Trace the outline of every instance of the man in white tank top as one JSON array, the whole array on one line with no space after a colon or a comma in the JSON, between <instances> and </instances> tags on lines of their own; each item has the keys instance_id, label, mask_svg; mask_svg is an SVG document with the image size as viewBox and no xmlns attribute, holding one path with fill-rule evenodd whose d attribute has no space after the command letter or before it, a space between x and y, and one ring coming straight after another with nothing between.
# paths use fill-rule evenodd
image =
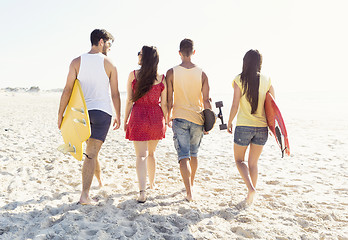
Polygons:
<instances>
[{"instance_id":1,"label":"man in white tank top","mask_svg":"<svg viewBox=\"0 0 348 240\"><path fill-rule=\"evenodd\" d=\"M116 115L113 125L115 130L120 127L120 96L118 88L118 84L117 69L107 56L107 52L109 51L114 40L113 36L104 29L95 29L91 34L91 42L92 46L89 52L78 57L73 60L70 65L66 84L61 97L58 115L58 128L60 129L63 118L63 115L71 95L74 83L77 78L80 82L81 86L86 102L87 107L89 114L91 126L91 135L87 142L85 157L82 170L82 192L79 202L82 204L91 204L95 202L89 195L89 191L94 174L95 175L101 188L102 184L100 174L100 166L98 160L98 154L105 139L111 123L112 111L111 101L112 101Z\"/></svg>"},{"instance_id":2,"label":"man in white tank top","mask_svg":"<svg viewBox=\"0 0 348 240\"><path fill-rule=\"evenodd\" d=\"M186 190L187 195L185 199L189 202L193 200L192 192L191 188L193 187L195 175L198 165L198 161L197 157L198 151L203 135L203 125L204 121L201 113L203 109L211 109L211 105L209 99L209 85L207 76L201 69L191 62L191 57L195 52L193 49L193 41L189 39L183 39L180 44L180 49L179 53L182 60L181 64L168 70L166 76L168 95L168 112L170 117L171 110L173 109L172 116L172 127L174 135L174 144L177 151L180 170Z\"/></svg>"}]
</instances>

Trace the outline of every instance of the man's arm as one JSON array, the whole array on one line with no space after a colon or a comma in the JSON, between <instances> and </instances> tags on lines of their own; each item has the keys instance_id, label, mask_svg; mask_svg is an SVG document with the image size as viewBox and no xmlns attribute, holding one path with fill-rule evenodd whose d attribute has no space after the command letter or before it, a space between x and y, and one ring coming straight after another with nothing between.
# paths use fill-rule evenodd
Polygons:
<instances>
[{"instance_id":1,"label":"man's arm","mask_svg":"<svg viewBox=\"0 0 348 240\"><path fill-rule=\"evenodd\" d=\"M111 96L116 115L113 125L115 130L119 128L121 123L120 122L120 112L121 104L120 95L118 87L118 75L116 66L107 58L106 57L104 62L106 67L109 78L110 84Z\"/></svg>"},{"instance_id":2,"label":"man's arm","mask_svg":"<svg viewBox=\"0 0 348 240\"><path fill-rule=\"evenodd\" d=\"M172 68L167 71L166 76L167 94L167 106L168 110L167 119L168 126L170 126L169 124L170 121L171 111L173 107L173 70Z\"/></svg>"},{"instance_id":3,"label":"man's arm","mask_svg":"<svg viewBox=\"0 0 348 240\"><path fill-rule=\"evenodd\" d=\"M61 96L58 113L58 127L60 130L61 126L64 112L69 101L71 95L75 80L77 79L77 75L80 63L80 57L76 58L71 62L69 69L69 72L67 78L66 84Z\"/></svg>"},{"instance_id":4,"label":"man's arm","mask_svg":"<svg viewBox=\"0 0 348 240\"><path fill-rule=\"evenodd\" d=\"M167 80L163 81L164 87L163 91L161 93L161 108L165 119L165 123L168 124L168 115L167 98L167 86L166 81Z\"/></svg>"},{"instance_id":5,"label":"man's arm","mask_svg":"<svg viewBox=\"0 0 348 240\"><path fill-rule=\"evenodd\" d=\"M203 101L204 109L212 109L210 101L211 101L210 96L209 98L209 93L210 89L207 75L203 72L202 73L202 89Z\"/></svg>"}]
</instances>

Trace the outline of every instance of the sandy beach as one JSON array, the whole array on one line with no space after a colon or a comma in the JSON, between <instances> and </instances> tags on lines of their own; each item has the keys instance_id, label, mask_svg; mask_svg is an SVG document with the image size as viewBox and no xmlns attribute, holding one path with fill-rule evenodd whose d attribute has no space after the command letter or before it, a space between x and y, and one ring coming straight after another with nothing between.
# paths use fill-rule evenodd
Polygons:
<instances>
[{"instance_id":1,"label":"sandy beach","mask_svg":"<svg viewBox=\"0 0 348 240\"><path fill-rule=\"evenodd\" d=\"M184 202L185 195L172 138L172 129L167 129L166 138L160 141L156 152L157 166L156 180L157 189L148 191L149 198L145 204L137 204L138 189L135 165L135 154L132 142L126 140L124 130L110 131L100 154L100 159L104 188L98 189L98 181L93 179L91 195L99 200L97 206L83 206L78 204L81 188L81 163L70 156L58 152L57 147L64 142L57 127L57 112L61 92L10 92L1 90L0 98L0 239L173 239L348 239L348 130L347 113L339 114L319 94L303 99L300 93L290 99L279 95L279 102L288 131L292 155L283 159L274 138L270 136L259 161L258 193L253 205L247 208L243 203L247 191L234 163L233 154L233 136L218 128L219 120L209 135L204 136L199 155L199 164L194 191L195 202ZM224 100L224 116L226 120L231 106L231 96L227 99L222 95L214 100ZM347 102L347 97L332 99L341 103L342 109Z\"/></svg>"}]
</instances>

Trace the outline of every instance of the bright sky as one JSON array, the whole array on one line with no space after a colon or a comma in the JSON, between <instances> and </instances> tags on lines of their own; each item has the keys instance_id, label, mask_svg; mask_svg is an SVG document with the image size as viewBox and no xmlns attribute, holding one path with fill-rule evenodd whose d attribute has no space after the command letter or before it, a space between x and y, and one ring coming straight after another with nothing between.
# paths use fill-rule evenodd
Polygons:
<instances>
[{"instance_id":1,"label":"bright sky","mask_svg":"<svg viewBox=\"0 0 348 240\"><path fill-rule=\"evenodd\" d=\"M72 59L90 50L90 32L96 28L104 28L113 34L116 40L109 55L117 67L119 74L119 89L125 92L125 85L129 72L137 68L137 53L143 45L152 45L157 47L160 55L159 72L164 73L170 68L180 63L178 52L180 41L184 38L191 38L195 43L196 54L193 59L208 75L212 92L232 92L231 83L235 75L241 72L243 55L250 49L258 49L263 55L263 67L262 72L270 76L276 89L283 91L313 88L322 90L347 88L348 46L347 28L348 20L348 1L342 0L253 0L199 0L195 1L185 0L166 1L162 0L106 0L102 1L78 0L0 0L0 23L1 31L0 44L2 48L0 60L0 88L9 87L23 87L38 86L42 89L64 88L69 65Z\"/></svg>"}]
</instances>

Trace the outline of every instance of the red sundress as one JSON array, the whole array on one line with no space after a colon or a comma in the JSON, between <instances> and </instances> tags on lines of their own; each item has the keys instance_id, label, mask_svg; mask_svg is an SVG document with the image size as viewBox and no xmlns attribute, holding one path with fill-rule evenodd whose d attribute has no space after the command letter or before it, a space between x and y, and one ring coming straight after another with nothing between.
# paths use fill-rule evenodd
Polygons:
<instances>
[{"instance_id":1,"label":"red sundress","mask_svg":"<svg viewBox=\"0 0 348 240\"><path fill-rule=\"evenodd\" d=\"M165 88L163 83L164 75L161 82L161 83L152 86L150 90L142 97L135 102L133 106L128 124L126 131L126 139L133 141L140 141L159 140L165 138L165 121L162 110L160 106L160 100L161 93ZM135 85L137 80L134 73L135 78L132 83L132 88L134 94L135 91Z\"/></svg>"}]
</instances>

